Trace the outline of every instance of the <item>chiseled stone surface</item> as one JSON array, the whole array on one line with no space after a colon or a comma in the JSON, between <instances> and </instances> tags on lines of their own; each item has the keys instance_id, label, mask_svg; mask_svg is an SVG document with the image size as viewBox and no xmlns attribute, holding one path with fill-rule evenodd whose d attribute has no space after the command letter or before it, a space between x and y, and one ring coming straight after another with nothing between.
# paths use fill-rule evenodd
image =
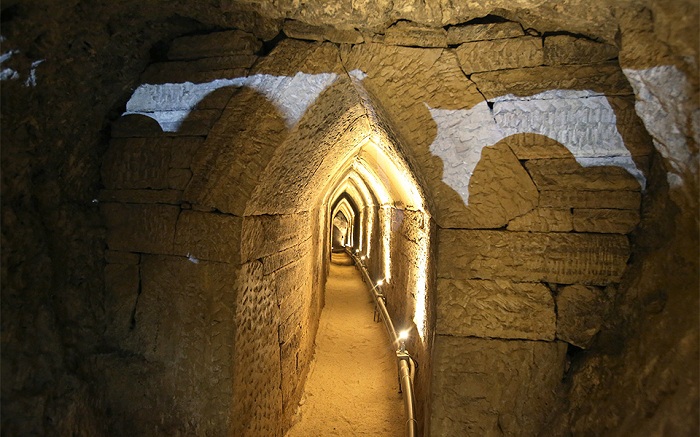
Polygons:
<instances>
[{"instance_id":1,"label":"chiseled stone surface","mask_svg":"<svg viewBox=\"0 0 700 437\"><path fill-rule=\"evenodd\" d=\"M525 35L521 25L515 22L504 22L500 23L476 24L471 25L451 26L447 28L447 44L452 45L474 41L482 41L499 39L520 37Z\"/></svg>"},{"instance_id":2,"label":"chiseled stone surface","mask_svg":"<svg viewBox=\"0 0 700 437\"><path fill-rule=\"evenodd\" d=\"M106 335L109 340L115 344L128 335L132 324L132 318L139 295L140 283L139 264L122 264L110 263L105 266L104 274L105 278L105 291ZM138 260L138 255L131 254Z\"/></svg>"},{"instance_id":3,"label":"chiseled stone surface","mask_svg":"<svg viewBox=\"0 0 700 437\"><path fill-rule=\"evenodd\" d=\"M548 208L540 207L531 211L508 222L507 229L511 231L532 232L570 232L574 229L571 210L563 208Z\"/></svg>"},{"instance_id":4,"label":"chiseled stone surface","mask_svg":"<svg viewBox=\"0 0 700 437\"><path fill-rule=\"evenodd\" d=\"M641 202L641 195L640 191L618 190L598 190L594 191L580 190L565 190L540 190L539 205L544 208L556 208L615 209L639 210Z\"/></svg>"},{"instance_id":5,"label":"chiseled stone surface","mask_svg":"<svg viewBox=\"0 0 700 437\"><path fill-rule=\"evenodd\" d=\"M176 224L180 211L179 206L163 205L131 204L106 203L99 206L106 223L107 231L107 245L112 250L158 254L172 254Z\"/></svg>"},{"instance_id":6,"label":"chiseled stone surface","mask_svg":"<svg viewBox=\"0 0 700 437\"><path fill-rule=\"evenodd\" d=\"M592 66L572 66L548 66L478 73L474 73L471 77L486 99L490 99L510 94L521 96L533 95L547 90L558 89L592 90L612 95L632 95L632 90L629 83L616 62L607 62Z\"/></svg>"},{"instance_id":7,"label":"chiseled stone surface","mask_svg":"<svg viewBox=\"0 0 700 437\"><path fill-rule=\"evenodd\" d=\"M513 339L546 340L555 340L556 321L554 301L550 291L545 285L538 283L516 283L505 280L473 280L439 279L437 283L437 334L470 337Z\"/></svg>"},{"instance_id":8,"label":"chiseled stone surface","mask_svg":"<svg viewBox=\"0 0 700 437\"><path fill-rule=\"evenodd\" d=\"M485 147L481 153L481 158L469 180L469 202L467 206L457 204L445 211L441 211L438 222L441 226L472 228L500 228L516 217L523 215L537 206L538 198L538 192L528 174L507 145L500 143L492 147Z\"/></svg>"},{"instance_id":9,"label":"chiseled stone surface","mask_svg":"<svg viewBox=\"0 0 700 437\"><path fill-rule=\"evenodd\" d=\"M110 264L121 264L138 265L140 261L140 255L137 253L124 252L109 250L105 250L105 261Z\"/></svg>"},{"instance_id":10,"label":"chiseled stone surface","mask_svg":"<svg viewBox=\"0 0 700 437\"><path fill-rule=\"evenodd\" d=\"M134 314L134 328L119 342L125 350L142 356L146 360L157 365L156 378L172 382L162 386L160 392L147 395L154 399L153 407L165 408L169 402L174 402L182 409L203 422L200 426L216 429L227 425L232 404L232 385L235 342L231 340L239 329L231 322L236 304L237 284L240 267L219 263L203 262L195 263L183 257L159 256L143 256L141 264L141 291L138 297Z\"/></svg>"},{"instance_id":11,"label":"chiseled stone surface","mask_svg":"<svg viewBox=\"0 0 700 437\"><path fill-rule=\"evenodd\" d=\"M168 58L172 60L189 59L195 59L209 57L216 57L243 54L252 54L259 50L262 46L262 42L257 39L254 35L238 30L233 30L199 35L182 37L174 40L168 52Z\"/></svg>"},{"instance_id":12,"label":"chiseled stone surface","mask_svg":"<svg viewBox=\"0 0 700 437\"><path fill-rule=\"evenodd\" d=\"M525 36L523 37L486 41L470 42L462 44L455 50L465 75L479 72L539 66L543 64L542 38Z\"/></svg>"},{"instance_id":13,"label":"chiseled stone surface","mask_svg":"<svg viewBox=\"0 0 700 437\"><path fill-rule=\"evenodd\" d=\"M619 282L626 267L630 251L629 243L626 237L621 235L558 233L535 233L480 230L453 230L443 229L438 231L439 248L437 273L439 278L456 279L505 279L527 282L536 282L540 281L565 284L578 283L601 285Z\"/></svg>"},{"instance_id":14,"label":"chiseled stone surface","mask_svg":"<svg viewBox=\"0 0 700 437\"><path fill-rule=\"evenodd\" d=\"M243 226L240 250L244 261L262 258L279 254L303 241L307 239L311 232L310 213L300 213L287 215L264 215L246 216L243 220Z\"/></svg>"},{"instance_id":15,"label":"chiseled stone surface","mask_svg":"<svg viewBox=\"0 0 700 437\"><path fill-rule=\"evenodd\" d=\"M591 343L594 337L600 330L608 309L606 299L602 290L596 287L581 285L573 285L560 288L556 296L557 310L557 338L582 348L587 348Z\"/></svg>"},{"instance_id":16,"label":"chiseled stone surface","mask_svg":"<svg viewBox=\"0 0 700 437\"><path fill-rule=\"evenodd\" d=\"M609 166L583 167L573 158L565 158L563 159L544 159L530 160L525 163L525 167L538 189L543 191L547 190L572 191L578 190L587 191L607 191L611 190L632 191L641 189L639 183L629 172L622 168Z\"/></svg>"},{"instance_id":17,"label":"chiseled stone surface","mask_svg":"<svg viewBox=\"0 0 700 437\"><path fill-rule=\"evenodd\" d=\"M286 20L283 25L283 30L286 35L291 38L306 40L325 41L330 41L336 43L358 44L364 42L364 39L360 32L355 29L340 29L330 26L314 25L294 20Z\"/></svg>"},{"instance_id":18,"label":"chiseled stone surface","mask_svg":"<svg viewBox=\"0 0 700 437\"><path fill-rule=\"evenodd\" d=\"M608 61L617 57L618 51L614 45L601 43L588 39L582 38L578 38L568 35L553 35L544 37L544 61L546 65L585 64L591 64Z\"/></svg>"},{"instance_id":19,"label":"chiseled stone surface","mask_svg":"<svg viewBox=\"0 0 700 437\"><path fill-rule=\"evenodd\" d=\"M543 423L555 400L555 390L564 374L566 343L554 342L483 339L437 335L435 340L433 360L431 436L531 436L539 434Z\"/></svg>"},{"instance_id":20,"label":"chiseled stone surface","mask_svg":"<svg viewBox=\"0 0 700 437\"><path fill-rule=\"evenodd\" d=\"M573 225L575 231L580 232L614 233L625 234L630 233L639 224L640 218L639 210L605 209L573 209Z\"/></svg>"},{"instance_id":21,"label":"chiseled stone surface","mask_svg":"<svg viewBox=\"0 0 700 437\"><path fill-rule=\"evenodd\" d=\"M98 199L102 202L135 203L156 204L164 204L179 205L182 200L182 190L102 190Z\"/></svg>"},{"instance_id":22,"label":"chiseled stone surface","mask_svg":"<svg viewBox=\"0 0 700 437\"><path fill-rule=\"evenodd\" d=\"M205 260L225 262L234 264L240 262L241 231L243 220L239 217L217 213L211 213L185 210L179 215L175 236L174 251L195 261Z\"/></svg>"},{"instance_id":23,"label":"chiseled stone surface","mask_svg":"<svg viewBox=\"0 0 700 437\"><path fill-rule=\"evenodd\" d=\"M216 79L246 76L249 69L259 57L251 54L238 54L226 56L211 57L187 61L160 62L151 64L141 76L142 83L155 84L188 82L197 83L208 82Z\"/></svg>"},{"instance_id":24,"label":"chiseled stone surface","mask_svg":"<svg viewBox=\"0 0 700 437\"><path fill-rule=\"evenodd\" d=\"M401 21L385 30L384 36L379 42L389 45L418 46L419 47L447 47L447 42L446 38L447 32L441 27L434 28L419 26L405 21Z\"/></svg>"},{"instance_id":25,"label":"chiseled stone surface","mask_svg":"<svg viewBox=\"0 0 700 437\"><path fill-rule=\"evenodd\" d=\"M236 301L236 310L232 325L243 329L237 329L232 344L235 344L233 362L234 374L228 384L232 385L235 402L232 406L232 416L236 419L229 434L245 436L277 435L281 424L282 406L279 339L280 311L277 305L275 292L269 277L263 277L263 264L257 260L243 264L241 275L241 284Z\"/></svg>"}]
</instances>

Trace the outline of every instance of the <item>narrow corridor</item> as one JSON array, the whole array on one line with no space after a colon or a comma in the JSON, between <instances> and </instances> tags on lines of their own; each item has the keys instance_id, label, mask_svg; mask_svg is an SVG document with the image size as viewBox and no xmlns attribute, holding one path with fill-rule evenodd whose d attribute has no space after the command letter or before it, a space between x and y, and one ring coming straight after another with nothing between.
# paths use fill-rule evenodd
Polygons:
<instances>
[{"instance_id":1,"label":"narrow corridor","mask_svg":"<svg viewBox=\"0 0 700 437\"><path fill-rule=\"evenodd\" d=\"M387 337L383 324L373 322L373 302L359 273L352 265L349 257L344 254L333 254L330 272L326 286L326 303L321 315L316 342L315 356L295 422L286 437L335 436L402 436L405 428L402 399L398 390L395 357L389 349Z\"/></svg>"}]
</instances>

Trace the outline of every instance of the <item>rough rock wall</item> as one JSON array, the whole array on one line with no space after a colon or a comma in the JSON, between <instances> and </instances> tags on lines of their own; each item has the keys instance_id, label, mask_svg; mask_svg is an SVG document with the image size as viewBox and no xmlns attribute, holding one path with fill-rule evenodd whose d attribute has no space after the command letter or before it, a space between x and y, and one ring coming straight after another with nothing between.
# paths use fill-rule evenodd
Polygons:
<instances>
[{"instance_id":1,"label":"rough rock wall","mask_svg":"<svg viewBox=\"0 0 700 437\"><path fill-rule=\"evenodd\" d=\"M95 349L102 344L100 300L103 239L99 216L91 201L97 197L99 158L106 145L101 129L118 113L110 110L123 104L155 41L204 27L240 28L254 31L268 41L283 24L280 19L262 20L231 2L222 8L203 2L187 5L171 1L167 6L139 2L110 5L71 3L62 5L5 2L3 6L3 47L21 50L2 64L16 71L20 78L3 81L2 165L3 169L3 429L10 435L81 432L93 436L102 432L89 401L91 394L82 380L94 381L103 375L90 375ZM616 308L624 315L611 330L617 346L600 358L580 353L576 358L587 370L578 372L580 389L562 395L577 413L561 412L563 429L576 422L582 433L618 429L624 420L657 429L671 422L684 431L697 429L696 414L686 414L688 406L697 405L697 375L687 372L689 362L697 362L697 314L686 309L697 307L697 207L692 200L698 196L693 174L681 172L685 194L674 188L666 195L663 178L669 169L663 159L656 163L662 182L649 184L650 192L659 194L649 198L635 247L641 248L631 262L640 279L622 285L621 301ZM354 42L358 32L336 33L341 21L363 23L367 16L385 24L404 17L429 25L462 22L493 12L542 31L570 31L612 43L623 10L638 3L625 4L613 12L603 3L592 6L586 2L528 8L527 2L487 2L456 15L447 8L421 4L404 10L384 5L379 14L363 9L359 13L337 4L309 2L299 9L286 6L270 13L276 17L296 17L301 21L283 23L289 35L295 25L310 36L309 28L324 38ZM622 66L626 69L625 50L651 55L633 68L657 66L668 56L691 83L689 90L678 89L679 96L694 95L698 42L686 36L693 34L698 9L694 2L652 3L653 13L642 19L632 15L622 33ZM658 131L683 130L694 124L680 120ZM697 141L691 135L689 161L697 160ZM631 366L627 362L645 363L643 377ZM409 34L394 26L399 41L408 41ZM687 117L695 103L690 99L680 113ZM672 108L675 97L666 96L659 101ZM36 86L26 85L34 69ZM636 92L640 97L650 88L640 87ZM33 69L31 63L46 58ZM339 10L354 18L348 20Z\"/></svg>"}]
</instances>

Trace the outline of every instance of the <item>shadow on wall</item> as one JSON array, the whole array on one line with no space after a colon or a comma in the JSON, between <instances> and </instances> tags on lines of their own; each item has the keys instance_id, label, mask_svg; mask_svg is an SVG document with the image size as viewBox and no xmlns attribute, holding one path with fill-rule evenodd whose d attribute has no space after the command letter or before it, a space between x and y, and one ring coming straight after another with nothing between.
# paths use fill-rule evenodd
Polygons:
<instances>
[{"instance_id":1,"label":"shadow on wall","mask_svg":"<svg viewBox=\"0 0 700 437\"><path fill-rule=\"evenodd\" d=\"M269 285L269 273L260 262L246 263L240 251L244 220L240 214L260 172L264 170L271 153L264 153L281 142L286 134L284 119L266 97L250 89L225 87L206 95L173 132L163 132L156 121L143 115L126 115L113 124L113 139L104 159L102 172L105 189L99 198L107 227L106 282L107 352L96 356L93 370L105 411L112 411L110 427L114 435L142 435L184 432L200 435L217 434L223 429L239 429L249 422L260 396L275 404L280 387L278 329L280 316L278 302ZM222 212L210 206L224 194L231 211ZM210 135L221 122L230 127L224 135ZM255 123L245 116L254 111L266 114ZM249 247L261 260L267 253L260 248ZM207 191L212 184L222 188L217 194ZM243 140L255 143L255 147L243 147ZM274 428L258 431L262 434L276 432ZM237 104L228 104L234 94ZM269 408L279 413L276 405Z\"/></svg>"}]
</instances>

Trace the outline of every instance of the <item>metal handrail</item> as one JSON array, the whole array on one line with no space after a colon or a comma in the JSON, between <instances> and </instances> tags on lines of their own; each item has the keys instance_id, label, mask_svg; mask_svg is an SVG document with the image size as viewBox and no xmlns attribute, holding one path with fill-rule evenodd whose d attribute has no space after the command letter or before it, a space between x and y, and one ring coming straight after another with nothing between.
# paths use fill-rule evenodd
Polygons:
<instances>
[{"instance_id":1,"label":"metal handrail","mask_svg":"<svg viewBox=\"0 0 700 437\"><path fill-rule=\"evenodd\" d=\"M401 340L397 334L393 323L386 307L386 300L385 296L377 291L378 285L372 286L373 282L365 266L359 258L346 247L346 252L353 260L356 266L362 274L363 278L371 287L370 292L375 302L375 311L378 311L380 315L389 336L392 341L391 348L396 354L400 388L403 395L406 414L406 435L409 437L416 437L417 422L415 412L415 399L413 383L415 364L412 358L402 345L397 351L396 346L400 344Z\"/></svg>"}]
</instances>

